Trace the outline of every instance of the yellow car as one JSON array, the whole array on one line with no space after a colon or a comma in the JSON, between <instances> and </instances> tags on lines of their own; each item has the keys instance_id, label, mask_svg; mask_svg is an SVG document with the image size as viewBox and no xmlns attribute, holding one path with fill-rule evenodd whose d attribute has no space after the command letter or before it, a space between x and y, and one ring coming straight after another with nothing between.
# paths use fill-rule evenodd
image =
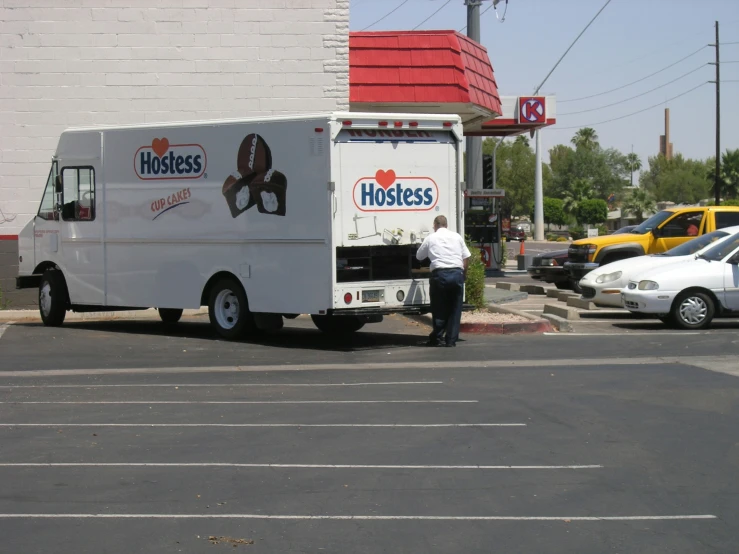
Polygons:
<instances>
[{"instance_id":1,"label":"yellow car","mask_svg":"<svg viewBox=\"0 0 739 554\"><path fill-rule=\"evenodd\" d=\"M564 265L565 271L577 282L589 272L601 266L615 261L647 254L661 253L701 235L726 227L739 225L739 206L708 206L706 207L677 207L660 211L636 227L628 233L581 239L573 242L568 249L568 260Z\"/></svg>"}]
</instances>

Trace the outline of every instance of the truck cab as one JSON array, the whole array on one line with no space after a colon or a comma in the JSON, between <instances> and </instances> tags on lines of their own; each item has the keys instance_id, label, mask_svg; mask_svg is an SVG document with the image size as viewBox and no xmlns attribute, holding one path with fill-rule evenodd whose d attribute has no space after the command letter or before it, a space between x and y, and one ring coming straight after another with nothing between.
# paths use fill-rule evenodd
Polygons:
<instances>
[{"instance_id":1,"label":"truck cab","mask_svg":"<svg viewBox=\"0 0 739 554\"><path fill-rule=\"evenodd\" d=\"M589 272L601 266L615 261L633 257L664 252L698 236L722 228L739 224L739 207L729 206L715 206L711 207L677 207L660 211L633 229L628 233L581 239L573 242L568 249L568 260L565 264L565 271L577 282Z\"/></svg>"}]
</instances>

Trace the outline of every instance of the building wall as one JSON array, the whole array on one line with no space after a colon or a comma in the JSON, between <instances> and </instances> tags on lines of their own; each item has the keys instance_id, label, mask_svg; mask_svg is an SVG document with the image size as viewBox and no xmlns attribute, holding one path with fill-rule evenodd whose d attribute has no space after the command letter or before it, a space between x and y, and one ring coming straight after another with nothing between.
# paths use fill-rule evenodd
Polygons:
<instances>
[{"instance_id":1,"label":"building wall","mask_svg":"<svg viewBox=\"0 0 739 554\"><path fill-rule=\"evenodd\" d=\"M342 110L349 109L348 64L349 0L84 0L0 0L0 235L16 235L36 211L60 132L67 127L103 124L123 124ZM0 257L0 266L8 261Z\"/></svg>"}]
</instances>

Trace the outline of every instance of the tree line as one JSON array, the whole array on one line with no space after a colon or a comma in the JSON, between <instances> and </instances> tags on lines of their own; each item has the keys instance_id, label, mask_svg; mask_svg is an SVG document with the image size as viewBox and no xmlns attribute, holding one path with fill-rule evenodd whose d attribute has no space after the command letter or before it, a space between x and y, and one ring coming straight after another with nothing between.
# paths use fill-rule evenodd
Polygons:
<instances>
[{"instance_id":1,"label":"tree line","mask_svg":"<svg viewBox=\"0 0 739 554\"><path fill-rule=\"evenodd\" d=\"M656 210L656 202L671 201L680 204L693 204L713 197L715 158L700 160L686 158L677 153L669 161L661 154L649 157L647 164L636 183L635 176L643 167L641 159L634 153L625 154L614 148L602 148L594 128L582 128L575 133L569 144L559 144L549 150L550 163L543 165L542 171L544 194L544 220L547 225L583 224L598 225L606 221L609 208L620 207L623 213L631 214L639 221ZM501 211L510 217L532 216L534 197L535 155L526 136L520 135L512 140L503 140L496 152L497 188L505 189L506 196L501 203ZM721 159L720 186L722 203L739 204L739 148L724 152ZM492 154L495 144L493 138L483 141L483 154Z\"/></svg>"}]
</instances>

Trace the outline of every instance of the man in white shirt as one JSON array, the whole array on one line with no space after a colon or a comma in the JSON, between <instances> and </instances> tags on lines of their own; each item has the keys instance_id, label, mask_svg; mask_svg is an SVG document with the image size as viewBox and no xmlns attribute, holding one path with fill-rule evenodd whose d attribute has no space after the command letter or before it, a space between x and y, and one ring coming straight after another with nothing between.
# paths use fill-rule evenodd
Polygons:
<instances>
[{"instance_id":1,"label":"man in white shirt","mask_svg":"<svg viewBox=\"0 0 739 554\"><path fill-rule=\"evenodd\" d=\"M423 260L428 257L431 261L430 294L433 328L429 338L429 346L441 346L442 337L447 347L455 347L458 339L462 309L465 277L471 254L460 234L447 230L447 217L440 215L434 219L434 232L427 237L419 248L416 255L418 260Z\"/></svg>"}]
</instances>

